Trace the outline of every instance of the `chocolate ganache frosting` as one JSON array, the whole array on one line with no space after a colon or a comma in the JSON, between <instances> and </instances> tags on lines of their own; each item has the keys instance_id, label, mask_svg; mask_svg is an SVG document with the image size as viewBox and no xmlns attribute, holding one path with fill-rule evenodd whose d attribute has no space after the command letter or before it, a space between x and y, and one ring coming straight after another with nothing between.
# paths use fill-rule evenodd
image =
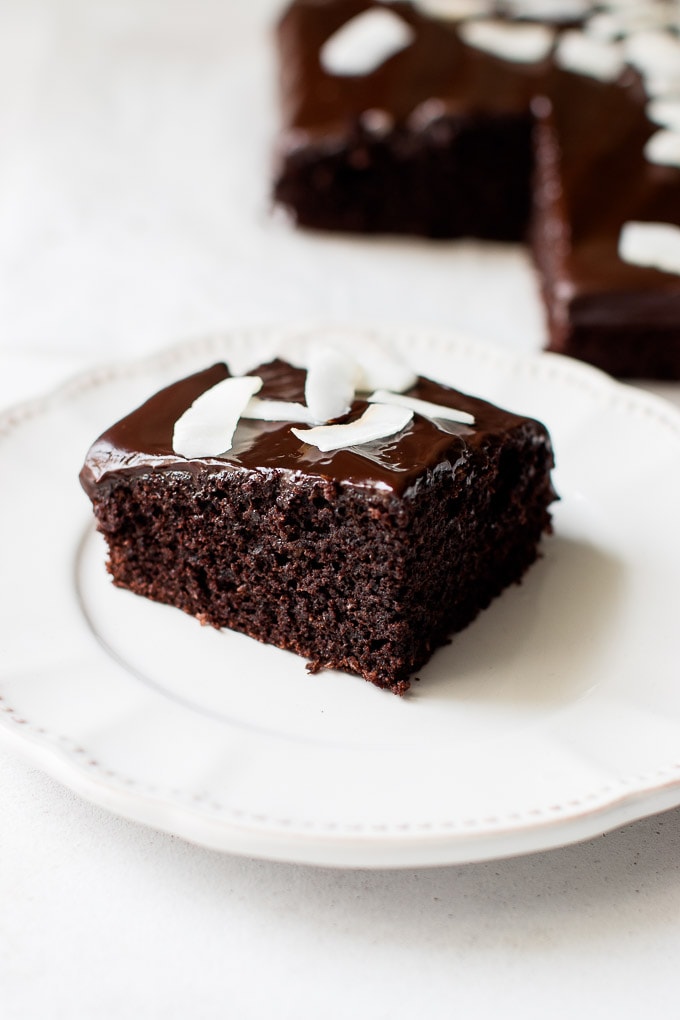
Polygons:
<instances>
[{"instance_id":1,"label":"chocolate ganache frosting","mask_svg":"<svg viewBox=\"0 0 680 1020\"><path fill-rule=\"evenodd\" d=\"M185 459L173 451L173 430L175 423L198 396L230 375L227 365L218 363L162 390L107 431L92 445L81 473L81 483L90 497L123 476L149 474L157 471L190 473L194 476L233 469L288 474L293 482L302 476L329 479L336 483L378 490L400 497L415 491L419 482L432 472L462 468L473 451L484 452L499 448L510 429L535 433L535 442L550 445L544 428L531 419L512 414L489 403L421 377L406 395L473 414L476 424L469 426L416 414L404 430L388 438L325 453L295 437L290 423L240 419L230 451L222 456ZM277 359L252 371L264 381L259 398L303 402L306 372ZM358 398L342 421L354 421L368 406L366 401Z\"/></svg>"}]
</instances>

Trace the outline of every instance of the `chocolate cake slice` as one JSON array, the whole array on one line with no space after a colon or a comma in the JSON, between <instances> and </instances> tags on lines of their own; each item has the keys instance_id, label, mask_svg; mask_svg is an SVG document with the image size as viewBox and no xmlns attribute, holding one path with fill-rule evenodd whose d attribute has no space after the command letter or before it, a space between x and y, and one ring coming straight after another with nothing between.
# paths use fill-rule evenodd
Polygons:
<instances>
[{"instance_id":1,"label":"chocolate cake slice","mask_svg":"<svg viewBox=\"0 0 680 1020\"><path fill-rule=\"evenodd\" d=\"M530 237L545 299L550 349L585 360L622 377L680 378L680 1L621 2L617 0L430 0L384 3L373 0L294 0L278 24L283 124L278 143L274 198L300 226L321 229L508 240ZM352 62L352 45L346 44L341 61L333 48L339 37L370 17L393 44L374 61Z\"/></svg>"},{"instance_id":2,"label":"chocolate cake slice","mask_svg":"<svg viewBox=\"0 0 680 1020\"><path fill-rule=\"evenodd\" d=\"M378 686L403 694L411 676L450 635L469 624L506 586L519 581L536 556L540 537L550 526L552 448L544 425L421 377L406 392L357 397L333 425L364 423L368 407L407 403L418 410L398 408L408 421L386 438L362 440L352 432L354 444L324 452L314 444L303 413L307 372L278 360L256 368L250 376L262 381L258 404L281 401L301 407L299 423L241 417L227 453L186 457L176 452L178 420L184 420L197 400L231 376L222 362L167 387L102 435L91 447L81 473L81 483L92 501L97 525L109 544L109 570L116 585L178 608L217 628L230 628L307 657L311 671L334 668L361 675Z\"/></svg>"}]
</instances>

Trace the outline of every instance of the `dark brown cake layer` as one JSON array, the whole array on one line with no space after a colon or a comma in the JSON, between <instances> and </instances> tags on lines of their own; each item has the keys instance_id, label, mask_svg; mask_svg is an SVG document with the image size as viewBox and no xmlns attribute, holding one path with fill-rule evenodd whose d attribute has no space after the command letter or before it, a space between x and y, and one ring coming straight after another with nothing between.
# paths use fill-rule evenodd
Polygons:
<instances>
[{"instance_id":1,"label":"dark brown cake layer","mask_svg":"<svg viewBox=\"0 0 680 1020\"><path fill-rule=\"evenodd\" d=\"M638 73L630 68L614 83L558 69L552 57L535 64L515 64L463 43L456 22L433 18L408 3L380 4L367 0L296 0L284 15L278 29L282 82L282 127L274 195L302 227L445 237L471 236L502 240L521 239L529 225L531 165L537 163L531 231L535 258L542 279L552 350L585 359L616 375L680 378L680 275L622 262L618 250L620 230L627 221L659 222L680 226L680 168L650 163L644 156L644 144L658 128L646 115L646 93ZM363 11L378 7L394 10L414 31L414 41L367 75L342 77L326 72L320 59L321 48L337 29ZM538 130L532 147L531 124L538 116Z\"/></svg>"},{"instance_id":2,"label":"dark brown cake layer","mask_svg":"<svg viewBox=\"0 0 680 1020\"><path fill-rule=\"evenodd\" d=\"M477 423L470 427L416 416L402 433L385 440L324 454L295 438L289 424L240 421L232 450L222 457L186 461L172 452L173 423L201 392L229 374L220 364L163 390L101 437L89 452L80 478L93 503L98 526L108 541L114 583L157 601L170 603L217 627L229 627L307 657L313 670L328 666L353 672L402 694L412 674L449 635L467 625L505 586L519 580L536 555L540 535L549 527L552 449L544 426L422 378L408 394L473 413ZM303 395L305 374L278 361L254 371L265 380L260 396L299 401ZM348 418L359 415L366 404L357 400Z\"/></svg>"}]
</instances>

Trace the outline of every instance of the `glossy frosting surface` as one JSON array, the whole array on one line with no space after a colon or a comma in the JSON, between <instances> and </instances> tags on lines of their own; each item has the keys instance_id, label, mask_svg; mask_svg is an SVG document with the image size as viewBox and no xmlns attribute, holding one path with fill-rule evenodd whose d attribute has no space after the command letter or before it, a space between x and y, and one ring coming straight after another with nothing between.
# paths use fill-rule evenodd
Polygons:
<instances>
[{"instance_id":1,"label":"glossy frosting surface","mask_svg":"<svg viewBox=\"0 0 680 1020\"><path fill-rule=\"evenodd\" d=\"M175 421L200 394L229 375L227 366L219 363L167 387L104 433L90 449L81 476L82 485L91 497L100 485L107 486L122 475L145 474L159 470L188 471L195 475L228 469L283 472L298 477L322 478L403 495L440 464L453 466L465 460L471 451L499 446L508 430L530 421L476 398L422 378L407 393L411 396L465 411L475 416L475 425L467 426L415 415L406 429L394 436L326 454L294 437L290 423L243 420L239 423L231 450L222 456L187 460L173 452L172 435ZM276 360L251 372L264 380L260 398L304 402L305 371ZM356 400L346 420L357 418L367 406L364 400ZM545 440L544 427L531 423L539 438Z\"/></svg>"},{"instance_id":2,"label":"glossy frosting surface","mask_svg":"<svg viewBox=\"0 0 680 1020\"><path fill-rule=\"evenodd\" d=\"M326 72L319 58L323 45L343 24L371 7L384 6L362 0L335 0L331 3L304 2L293 5L282 20L279 33L281 60L283 111L286 126L300 130L299 137L319 140L343 129L367 110L385 110L397 125L429 115L427 108L418 108L434 99L441 101L447 112L524 113L549 66L547 60L535 65L512 64L464 44L459 36L454 22L430 18L408 3L399 2L388 5L415 31L412 43L388 59L371 74L352 77L336 76Z\"/></svg>"}]
</instances>

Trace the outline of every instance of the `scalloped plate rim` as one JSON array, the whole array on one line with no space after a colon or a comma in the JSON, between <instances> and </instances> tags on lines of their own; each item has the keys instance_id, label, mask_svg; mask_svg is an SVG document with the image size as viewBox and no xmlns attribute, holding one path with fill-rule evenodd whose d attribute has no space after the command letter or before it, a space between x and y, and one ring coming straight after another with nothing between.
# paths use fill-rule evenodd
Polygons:
<instances>
[{"instance_id":1,"label":"scalloped plate rim","mask_svg":"<svg viewBox=\"0 0 680 1020\"><path fill-rule=\"evenodd\" d=\"M460 863L544 850L590 838L601 832L680 804L680 763L666 767L644 784L567 818L542 820L532 825L500 827L483 833L383 834L371 833L367 835L274 831L208 817L175 802L130 792L87 771L64 751L21 730L8 711L0 713L0 728L10 744L57 780L89 800L130 819L172 833L211 848L282 860L346 867L399 867ZM201 350L240 337L242 342L251 336L296 337L324 328L322 324L314 323L293 327L247 327L183 341L135 360L116 361L79 373L48 393L5 410L0 416L0 440L20 426L24 416L47 411L52 400L65 401L80 389L143 374L159 365L179 363ZM559 376L578 386L591 386L613 398L623 398L661 418L680 434L680 414L663 399L619 383L593 367L553 354L522 354L443 330L407 326L394 330L373 326L367 332L382 337L404 338L414 332L453 351L460 343L474 350L474 356L490 359L513 369L552 365ZM366 327L346 326L341 328L355 331Z\"/></svg>"}]
</instances>

